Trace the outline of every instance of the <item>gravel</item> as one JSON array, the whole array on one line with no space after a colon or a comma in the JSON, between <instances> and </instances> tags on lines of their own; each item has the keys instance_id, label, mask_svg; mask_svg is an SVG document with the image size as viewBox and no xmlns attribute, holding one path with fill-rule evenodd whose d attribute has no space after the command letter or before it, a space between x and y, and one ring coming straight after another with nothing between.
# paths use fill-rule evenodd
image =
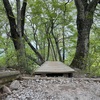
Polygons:
<instances>
[{"instance_id":1,"label":"gravel","mask_svg":"<svg viewBox=\"0 0 100 100\"><path fill-rule=\"evenodd\" d=\"M41 77L43 78L39 78L23 80L19 81L21 86L22 87L16 90L12 90L12 93L3 99L1 100L100 100L100 82L98 81L95 82L90 79L91 80L86 80L75 78L71 78L57 77L49 78L45 78Z\"/></svg>"}]
</instances>

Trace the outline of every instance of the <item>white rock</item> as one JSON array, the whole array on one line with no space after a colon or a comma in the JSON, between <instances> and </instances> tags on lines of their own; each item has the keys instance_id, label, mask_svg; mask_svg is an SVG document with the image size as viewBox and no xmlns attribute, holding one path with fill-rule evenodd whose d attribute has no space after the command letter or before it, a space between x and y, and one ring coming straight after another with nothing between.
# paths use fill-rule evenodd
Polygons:
<instances>
[{"instance_id":1,"label":"white rock","mask_svg":"<svg viewBox=\"0 0 100 100\"><path fill-rule=\"evenodd\" d=\"M16 90L22 88L22 86L18 80L14 80L11 84L10 87L12 90Z\"/></svg>"},{"instance_id":2,"label":"white rock","mask_svg":"<svg viewBox=\"0 0 100 100\"><path fill-rule=\"evenodd\" d=\"M78 80L80 79L73 79L73 80L71 79L61 78L41 79L37 78L36 80L32 79L34 80L25 80L21 81L21 83L22 87L26 86L24 87L26 88L18 88L18 90L13 90L11 95L8 95L7 98L8 98L7 100L100 100L100 83L92 82L93 81L88 82L83 80L84 79ZM18 82L19 83L20 85L20 82ZM7 99L3 99L5 100Z\"/></svg>"}]
</instances>

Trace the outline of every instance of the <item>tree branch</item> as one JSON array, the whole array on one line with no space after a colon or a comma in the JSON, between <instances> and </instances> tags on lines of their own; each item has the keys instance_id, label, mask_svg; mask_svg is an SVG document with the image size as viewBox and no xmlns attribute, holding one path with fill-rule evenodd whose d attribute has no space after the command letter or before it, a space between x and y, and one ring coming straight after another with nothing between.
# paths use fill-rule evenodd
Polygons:
<instances>
[{"instance_id":1,"label":"tree branch","mask_svg":"<svg viewBox=\"0 0 100 100\"><path fill-rule=\"evenodd\" d=\"M25 19L26 8L27 4L27 0L23 0L23 4L21 10L21 25L22 31L21 29L22 33L22 37L24 35L24 31Z\"/></svg>"},{"instance_id":2,"label":"tree branch","mask_svg":"<svg viewBox=\"0 0 100 100\"><path fill-rule=\"evenodd\" d=\"M77 14L80 19L84 19L85 18L84 11L85 10L82 0L74 0L75 2L75 3L77 10Z\"/></svg>"},{"instance_id":3,"label":"tree branch","mask_svg":"<svg viewBox=\"0 0 100 100\"><path fill-rule=\"evenodd\" d=\"M84 6L82 2L82 0L74 0L76 7L78 11L83 11L84 10Z\"/></svg>"},{"instance_id":4,"label":"tree branch","mask_svg":"<svg viewBox=\"0 0 100 100\"><path fill-rule=\"evenodd\" d=\"M31 60L35 62L36 64L41 65L42 65L43 62L37 61L38 60L34 58L30 55L26 54L26 58L27 57Z\"/></svg>"},{"instance_id":5,"label":"tree branch","mask_svg":"<svg viewBox=\"0 0 100 100\"><path fill-rule=\"evenodd\" d=\"M97 5L100 0L92 0L89 4L87 8L88 11L94 12L95 9Z\"/></svg>"},{"instance_id":6,"label":"tree branch","mask_svg":"<svg viewBox=\"0 0 100 100\"><path fill-rule=\"evenodd\" d=\"M18 33L16 29L17 29L17 27L14 14L13 15L11 4L10 6L9 0L3 0L4 7L6 11L6 14L8 18L10 26L10 30L12 39L16 50L18 49L17 45L16 44L17 38L19 37Z\"/></svg>"},{"instance_id":7,"label":"tree branch","mask_svg":"<svg viewBox=\"0 0 100 100\"><path fill-rule=\"evenodd\" d=\"M12 11L12 8L8 0L3 0L3 2L6 12L7 16L9 20L10 25L11 27L10 26L11 30L15 30L16 32L16 26L15 17ZM14 32L13 34L15 35Z\"/></svg>"},{"instance_id":8,"label":"tree branch","mask_svg":"<svg viewBox=\"0 0 100 100\"><path fill-rule=\"evenodd\" d=\"M24 33L24 38L25 40L33 51L34 51L36 55L40 58L41 62L44 62L44 60L40 53L36 50L29 40L25 34Z\"/></svg>"}]
</instances>

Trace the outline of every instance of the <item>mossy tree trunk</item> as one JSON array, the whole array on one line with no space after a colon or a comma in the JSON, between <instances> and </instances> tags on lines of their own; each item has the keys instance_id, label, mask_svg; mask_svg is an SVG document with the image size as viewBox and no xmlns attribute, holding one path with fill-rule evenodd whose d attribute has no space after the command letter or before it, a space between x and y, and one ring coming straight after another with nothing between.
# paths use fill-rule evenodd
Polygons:
<instances>
[{"instance_id":1,"label":"mossy tree trunk","mask_svg":"<svg viewBox=\"0 0 100 100\"><path fill-rule=\"evenodd\" d=\"M89 49L89 40L90 30L93 23L93 18L94 12L99 1L100 0L93 0L89 2L89 0L74 0L75 2L75 3L77 10L77 26L78 36L77 43L76 52L73 60L70 66L73 67L79 68L81 69L85 69L87 65L87 61Z\"/></svg>"},{"instance_id":2,"label":"mossy tree trunk","mask_svg":"<svg viewBox=\"0 0 100 100\"><path fill-rule=\"evenodd\" d=\"M27 3L27 0L23 0L23 5L21 9L20 4L20 0L18 0L16 1L17 7L17 23L16 25L16 20L14 15L12 11L12 8L9 2L9 0L3 0L3 2L6 12L9 22L10 26L11 38L14 44L15 49L17 53L17 57L19 69L21 70L27 67L26 59L25 50L25 46L23 37L24 27L25 12Z\"/></svg>"}]
</instances>

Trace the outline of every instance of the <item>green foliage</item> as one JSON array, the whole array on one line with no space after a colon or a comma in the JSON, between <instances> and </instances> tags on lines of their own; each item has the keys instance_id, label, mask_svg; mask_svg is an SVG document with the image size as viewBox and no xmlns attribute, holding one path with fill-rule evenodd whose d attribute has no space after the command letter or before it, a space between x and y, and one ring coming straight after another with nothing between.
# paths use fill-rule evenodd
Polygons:
<instances>
[{"instance_id":1,"label":"green foliage","mask_svg":"<svg viewBox=\"0 0 100 100\"><path fill-rule=\"evenodd\" d=\"M6 66L6 62L5 58L7 57L0 57L0 67L5 67Z\"/></svg>"},{"instance_id":2,"label":"green foliage","mask_svg":"<svg viewBox=\"0 0 100 100\"><path fill-rule=\"evenodd\" d=\"M77 36L76 17L76 9L73 2L67 3L67 5L65 0L28 0L27 12L26 13L25 34L28 36L29 40L40 54L44 57L45 61L47 59L48 51L48 38L50 43L49 54L49 59L47 60L55 60L54 55L54 51L55 51L57 58L58 61L59 59L59 55L58 55L56 46L54 38L53 35L54 35L56 38L59 44L59 45L61 56L63 56L63 48L65 51L65 63L68 65L70 65L75 53L77 41ZM10 31L8 21L2 5L2 3L0 0L0 49L4 49L4 53L0 53L0 66L16 66L17 64L17 59L13 44L11 38L6 34ZM95 27L94 25L92 28L90 40L90 48L88 60L87 71L91 72L93 75L95 74L99 76L100 74L100 35L99 37L100 31L100 26L97 22ZM27 57L26 56L28 66L26 69L27 73L28 73L32 74L37 66L37 64L32 60L31 60ZM39 59L36 55L31 49L28 45L29 44L25 43L26 54L31 55L34 59L39 60ZM95 15L94 20L98 22L97 20L100 20L100 13L99 11L95 13ZM15 2L12 3L10 2L12 6L14 14L15 14L16 17L16 6ZM63 35L64 33L64 37L65 47L63 47ZM53 34L52 36L52 24L53 22ZM89 18L92 16L86 16ZM6 35L4 38L3 35ZM53 52L53 48L54 46L54 50ZM99 7L98 5L97 10ZM50 41L51 38L51 42Z\"/></svg>"},{"instance_id":3,"label":"green foliage","mask_svg":"<svg viewBox=\"0 0 100 100\"><path fill-rule=\"evenodd\" d=\"M32 60L28 59L27 58L27 63L28 67L24 70L26 70L26 73L31 74L31 75L35 73L34 72L37 66L37 64L35 64Z\"/></svg>"},{"instance_id":4,"label":"green foliage","mask_svg":"<svg viewBox=\"0 0 100 100\"><path fill-rule=\"evenodd\" d=\"M0 57L0 66L3 67L8 67L12 66L12 67L17 65L17 60L15 54L16 53L12 51L12 52L9 51L6 55L5 53L1 56Z\"/></svg>"},{"instance_id":5,"label":"green foliage","mask_svg":"<svg viewBox=\"0 0 100 100\"><path fill-rule=\"evenodd\" d=\"M92 76L100 76L100 36L99 35L100 29L95 23L92 28L91 34L90 45L90 49L89 56L88 61L89 59L87 68L89 72L90 72Z\"/></svg>"}]
</instances>

